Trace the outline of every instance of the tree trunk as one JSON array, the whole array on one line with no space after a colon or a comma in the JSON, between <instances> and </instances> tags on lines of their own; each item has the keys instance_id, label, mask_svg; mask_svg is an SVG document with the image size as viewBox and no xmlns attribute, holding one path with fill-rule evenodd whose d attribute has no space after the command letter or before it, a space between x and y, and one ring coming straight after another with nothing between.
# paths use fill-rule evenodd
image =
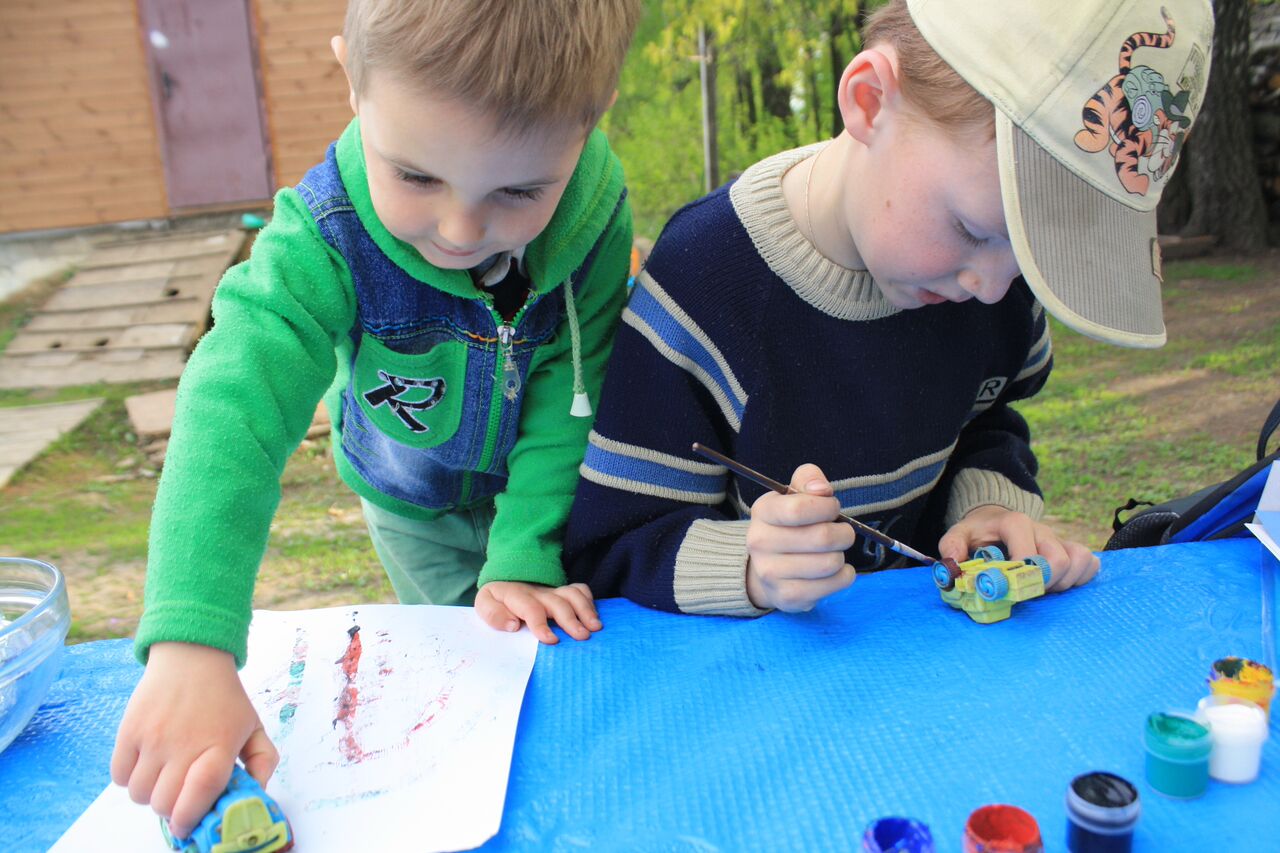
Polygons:
<instances>
[{"instance_id":1,"label":"tree trunk","mask_svg":"<svg viewBox=\"0 0 1280 853\"><path fill-rule=\"evenodd\" d=\"M714 49L714 33L703 24L699 29L699 51L700 57L703 129L704 173L705 192L709 193L719 185L719 171L716 114L716 73Z\"/></svg>"},{"instance_id":2,"label":"tree trunk","mask_svg":"<svg viewBox=\"0 0 1280 853\"><path fill-rule=\"evenodd\" d=\"M831 136L839 135L843 128L843 118L839 108L838 88L845 64L851 57L844 56L840 49L841 41L846 31L846 21L842 3L838 5L830 12L828 30L828 52L831 81L832 102L831 107Z\"/></svg>"},{"instance_id":3,"label":"tree trunk","mask_svg":"<svg viewBox=\"0 0 1280 853\"><path fill-rule=\"evenodd\" d=\"M818 85L817 62L812 52L806 52L805 63L806 95L813 121L814 133L815 140L823 138L821 99Z\"/></svg>"},{"instance_id":4,"label":"tree trunk","mask_svg":"<svg viewBox=\"0 0 1280 853\"><path fill-rule=\"evenodd\" d=\"M751 69L740 64L735 68L735 74L739 122L739 133L745 135L754 133L758 120L753 79Z\"/></svg>"},{"instance_id":5,"label":"tree trunk","mask_svg":"<svg viewBox=\"0 0 1280 853\"><path fill-rule=\"evenodd\" d=\"M1191 213L1184 236L1214 235L1224 248L1248 252L1262 250L1266 244L1266 216L1252 143L1251 122L1247 99L1247 66L1250 29L1248 0L1213 0L1216 23L1208 86L1201 112L1189 136L1185 154L1188 160Z\"/></svg>"},{"instance_id":6,"label":"tree trunk","mask_svg":"<svg viewBox=\"0 0 1280 853\"><path fill-rule=\"evenodd\" d=\"M777 51L776 45L771 39L761 44L757 55L761 78L761 90L763 105L765 112L785 121L789 121L791 117L790 92L778 83L778 76L783 69Z\"/></svg>"}]
</instances>

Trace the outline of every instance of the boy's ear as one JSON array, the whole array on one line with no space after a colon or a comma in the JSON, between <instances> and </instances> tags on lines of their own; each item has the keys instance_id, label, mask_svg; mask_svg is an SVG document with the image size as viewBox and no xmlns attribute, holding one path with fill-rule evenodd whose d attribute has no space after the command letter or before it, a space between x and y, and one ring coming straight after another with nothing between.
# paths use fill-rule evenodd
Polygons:
<instances>
[{"instance_id":1,"label":"boy's ear","mask_svg":"<svg viewBox=\"0 0 1280 853\"><path fill-rule=\"evenodd\" d=\"M898 106L900 91L896 53L891 46L879 45L862 51L852 59L841 76L837 97L846 132L865 145L869 144L887 114Z\"/></svg>"},{"instance_id":2,"label":"boy's ear","mask_svg":"<svg viewBox=\"0 0 1280 853\"><path fill-rule=\"evenodd\" d=\"M340 35L335 35L330 42L331 48L337 61L342 68L348 83L349 91L349 102L353 112L358 114L357 101L356 94L350 80L350 75L347 69L347 49L344 38Z\"/></svg>"}]
</instances>

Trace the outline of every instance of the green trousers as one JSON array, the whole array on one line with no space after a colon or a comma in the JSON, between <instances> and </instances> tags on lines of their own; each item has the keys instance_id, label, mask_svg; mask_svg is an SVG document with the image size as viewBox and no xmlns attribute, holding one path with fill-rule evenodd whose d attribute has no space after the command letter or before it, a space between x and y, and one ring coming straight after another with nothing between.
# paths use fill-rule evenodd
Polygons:
<instances>
[{"instance_id":1,"label":"green trousers","mask_svg":"<svg viewBox=\"0 0 1280 853\"><path fill-rule=\"evenodd\" d=\"M362 499L363 512L372 542L401 604L473 605L477 590L477 580L485 560L489 534L495 511L492 503L468 510L461 510L430 521L416 520L397 515Z\"/></svg>"}]
</instances>

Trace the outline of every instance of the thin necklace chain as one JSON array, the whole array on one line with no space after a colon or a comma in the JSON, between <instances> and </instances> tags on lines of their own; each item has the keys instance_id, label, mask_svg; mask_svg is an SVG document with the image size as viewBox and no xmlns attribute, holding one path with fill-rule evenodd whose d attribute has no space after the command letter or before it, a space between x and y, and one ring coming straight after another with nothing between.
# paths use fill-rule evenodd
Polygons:
<instances>
[{"instance_id":1,"label":"thin necklace chain","mask_svg":"<svg viewBox=\"0 0 1280 853\"><path fill-rule=\"evenodd\" d=\"M810 188L814 172L821 156L824 151L826 146L824 146L813 158L808 171L806 178L804 197L804 202L806 225L810 242L817 248L816 234L813 229L811 217L810 202Z\"/></svg>"}]
</instances>

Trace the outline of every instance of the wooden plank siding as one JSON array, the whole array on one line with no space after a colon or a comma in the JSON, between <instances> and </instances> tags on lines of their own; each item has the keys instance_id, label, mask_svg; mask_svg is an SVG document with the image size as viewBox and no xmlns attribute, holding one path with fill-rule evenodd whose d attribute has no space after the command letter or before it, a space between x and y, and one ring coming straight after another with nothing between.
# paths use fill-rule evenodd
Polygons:
<instances>
[{"instance_id":1,"label":"wooden plank siding","mask_svg":"<svg viewBox=\"0 0 1280 853\"><path fill-rule=\"evenodd\" d=\"M295 185L309 168L322 160L328 145L338 137L352 117L346 80L330 49L330 38L341 33L347 0L253 0L269 133L271 138L277 186Z\"/></svg>"},{"instance_id":2,"label":"wooden plank siding","mask_svg":"<svg viewBox=\"0 0 1280 853\"><path fill-rule=\"evenodd\" d=\"M0 0L0 233L83 226L171 216L175 213L169 206L137 0ZM345 78L331 53L328 39L341 31L347 0L247 0L256 37L275 186L292 186L320 159L351 118Z\"/></svg>"},{"instance_id":3,"label":"wooden plank siding","mask_svg":"<svg viewBox=\"0 0 1280 853\"><path fill-rule=\"evenodd\" d=\"M35 230L167 216L164 182L135 0L5 0L0 5L0 232Z\"/></svg>"}]
</instances>

